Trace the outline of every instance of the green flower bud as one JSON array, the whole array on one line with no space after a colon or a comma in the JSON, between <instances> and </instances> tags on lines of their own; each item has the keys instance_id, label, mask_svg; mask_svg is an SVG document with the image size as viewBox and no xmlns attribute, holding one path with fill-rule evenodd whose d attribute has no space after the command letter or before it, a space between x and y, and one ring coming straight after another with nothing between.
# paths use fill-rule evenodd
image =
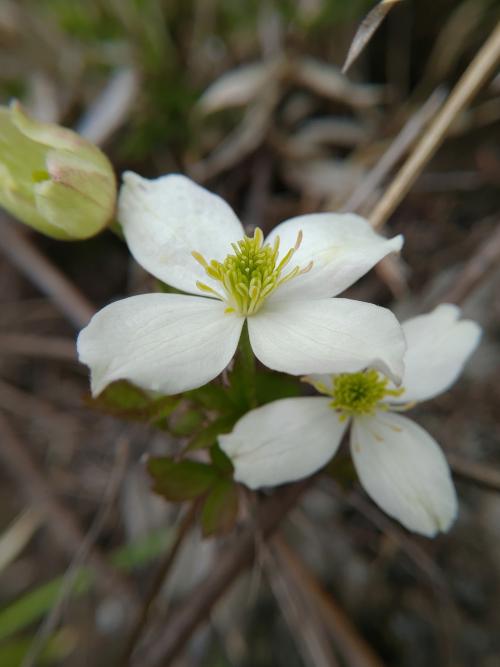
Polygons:
<instances>
[{"instance_id":1,"label":"green flower bud","mask_svg":"<svg viewBox=\"0 0 500 667\"><path fill-rule=\"evenodd\" d=\"M10 107L0 107L0 205L21 221L47 235L60 240L74 240L87 238L96 234L112 221L116 203L116 181L112 167L106 156L95 146L71 130L52 124L39 122L29 117L15 101Z\"/></svg>"}]
</instances>

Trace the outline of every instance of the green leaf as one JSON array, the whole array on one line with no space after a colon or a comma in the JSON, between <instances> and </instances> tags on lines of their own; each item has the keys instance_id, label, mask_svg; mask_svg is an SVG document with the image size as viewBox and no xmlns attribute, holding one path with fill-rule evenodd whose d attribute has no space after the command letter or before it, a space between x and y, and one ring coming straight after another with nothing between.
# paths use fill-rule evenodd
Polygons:
<instances>
[{"instance_id":1,"label":"green leaf","mask_svg":"<svg viewBox=\"0 0 500 667\"><path fill-rule=\"evenodd\" d=\"M34 590L27 593L0 611L0 640L3 640L45 614L55 602L63 584L63 577L59 577L50 582L42 585ZM84 594L89 588L91 583L91 575L90 571L82 569L77 574L70 591L71 596Z\"/></svg>"},{"instance_id":2,"label":"green leaf","mask_svg":"<svg viewBox=\"0 0 500 667\"><path fill-rule=\"evenodd\" d=\"M62 630L48 638L38 658L37 666L48 665L56 663L61 663L71 652L75 647L77 639L76 634L68 628ZM3 667L18 667L23 664L23 660L30 649L33 641L32 637L11 640L0 646L0 664Z\"/></svg>"},{"instance_id":3,"label":"green leaf","mask_svg":"<svg viewBox=\"0 0 500 667\"><path fill-rule=\"evenodd\" d=\"M229 385L227 389L227 393L233 404L240 413L250 409L248 402L248 394L246 386L246 367L239 350L238 352L231 371L229 374Z\"/></svg>"},{"instance_id":4,"label":"green leaf","mask_svg":"<svg viewBox=\"0 0 500 667\"><path fill-rule=\"evenodd\" d=\"M236 521L238 513L238 492L237 487L232 480L226 479L220 479L211 491L204 502L201 513L201 523L203 535L206 537L216 534L223 534L229 532L233 527Z\"/></svg>"},{"instance_id":5,"label":"green leaf","mask_svg":"<svg viewBox=\"0 0 500 667\"><path fill-rule=\"evenodd\" d=\"M193 451L199 449L211 447L216 441L218 434L227 433L231 431L239 416L239 415L235 413L230 415L226 415L216 419L193 437L190 441L185 451Z\"/></svg>"},{"instance_id":6,"label":"green leaf","mask_svg":"<svg viewBox=\"0 0 500 667\"><path fill-rule=\"evenodd\" d=\"M257 374L256 381L256 387L258 403L261 405L283 398L296 397L302 395L301 382L289 376L268 372L262 372Z\"/></svg>"},{"instance_id":7,"label":"green leaf","mask_svg":"<svg viewBox=\"0 0 500 667\"><path fill-rule=\"evenodd\" d=\"M225 476L232 475L234 468L230 459L220 447L218 443L217 443L211 447L210 451L210 455L213 466L221 473Z\"/></svg>"},{"instance_id":8,"label":"green leaf","mask_svg":"<svg viewBox=\"0 0 500 667\"><path fill-rule=\"evenodd\" d=\"M324 472L331 477L345 490L351 489L357 478L357 474L351 457L344 453L336 455L325 467Z\"/></svg>"},{"instance_id":9,"label":"green leaf","mask_svg":"<svg viewBox=\"0 0 500 667\"><path fill-rule=\"evenodd\" d=\"M163 293L166 293L181 294L181 295L185 294L185 293L159 280L155 280L156 291Z\"/></svg>"},{"instance_id":10,"label":"green leaf","mask_svg":"<svg viewBox=\"0 0 500 667\"><path fill-rule=\"evenodd\" d=\"M169 429L174 435L181 436L187 436L191 435L200 427L203 420L203 415L199 412L195 410L188 410L186 411L180 411L171 417L173 418L169 422Z\"/></svg>"},{"instance_id":11,"label":"green leaf","mask_svg":"<svg viewBox=\"0 0 500 667\"><path fill-rule=\"evenodd\" d=\"M152 396L140 388L125 380L120 380L112 383L96 398L88 397L86 401L87 405L113 415L135 420L159 423L171 414L178 404L180 399L174 396Z\"/></svg>"},{"instance_id":12,"label":"green leaf","mask_svg":"<svg viewBox=\"0 0 500 667\"><path fill-rule=\"evenodd\" d=\"M235 405L231 398L226 388L220 385L211 383L197 389L185 393L184 396L195 402L199 403L204 407L210 410L214 410L222 413L234 411Z\"/></svg>"},{"instance_id":13,"label":"green leaf","mask_svg":"<svg viewBox=\"0 0 500 667\"><path fill-rule=\"evenodd\" d=\"M153 490L169 500L177 502L196 498L205 493L214 485L218 476L217 472L211 465L186 459L181 461L174 461L166 456L159 458L151 458L148 462L148 470L154 481Z\"/></svg>"}]
</instances>

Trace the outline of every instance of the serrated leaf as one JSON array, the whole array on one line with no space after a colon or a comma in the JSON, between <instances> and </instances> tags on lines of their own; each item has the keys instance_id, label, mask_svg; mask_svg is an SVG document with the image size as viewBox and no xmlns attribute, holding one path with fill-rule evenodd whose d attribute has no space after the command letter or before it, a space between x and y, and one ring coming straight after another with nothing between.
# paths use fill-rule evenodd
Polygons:
<instances>
[{"instance_id":1,"label":"serrated leaf","mask_svg":"<svg viewBox=\"0 0 500 667\"><path fill-rule=\"evenodd\" d=\"M225 479L221 479L212 489L204 502L201 513L201 524L203 535L206 537L216 534L223 534L229 532L233 527L236 521L238 513L238 494L237 487L232 480Z\"/></svg>"},{"instance_id":2,"label":"serrated leaf","mask_svg":"<svg viewBox=\"0 0 500 667\"><path fill-rule=\"evenodd\" d=\"M145 391L125 380L120 380L109 384L102 393L95 398L89 397L85 399L88 406L105 412L114 415L130 419L157 423L170 415L179 403L179 398L172 396L152 396Z\"/></svg>"},{"instance_id":3,"label":"serrated leaf","mask_svg":"<svg viewBox=\"0 0 500 667\"><path fill-rule=\"evenodd\" d=\"M354 37L348 52L345 63L342 69L343 74L347 71L352 64L358 57L369 41L391 8L402 0L381 0L366 16L361 23Z\"/></svg>"},{"instance_id":4,"label":"serrated leaf","mask_svg":"<svg viewBox=\"0 0 500 667\"><path fill-rule=\"evenodd\" d=\"M185 451L193 451L199 449L207 448L212 446L216 440L219 434L230 432L239 417L238 412L231 415L226 415L216 419L193 437L190 441Z\"/></svg>"},{"instance_id":5,"label":"serrated leaf","mask_svg":"<svg viewBox=\"0 0 500 667\"><path fill-rule=\"evenodd\" d=\"M153 491L172 501L177 502L194 499L205 493L214 485L218 478L218 473L211 465L186 459L181 461L174 461L167 457L156 457L149 460L147 466L149 472L153 479Z\"/></svg>"},{"instance_id":6,"label":"serrated leaf","mask_svg":"<svg viewBox=\"0 0 500 667\"><path fill-rule=\"evenodd\" d=\"M210 457L213 465L223 476L232 475L234 468L231 461L227 455L223 451L220 447L218 443L217 443L211 447L210 452Z\"/></svg>"}]
</instances>

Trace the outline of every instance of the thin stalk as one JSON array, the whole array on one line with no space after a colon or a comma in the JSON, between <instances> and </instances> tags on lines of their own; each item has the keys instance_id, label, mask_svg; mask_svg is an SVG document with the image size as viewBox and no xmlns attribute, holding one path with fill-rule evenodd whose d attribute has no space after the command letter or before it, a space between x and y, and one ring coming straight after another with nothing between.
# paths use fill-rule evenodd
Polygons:
<instances>
[{"instance_id":1,"label":"thin stalk","mask_svg":"<svg viewBox=\"0 0 500 667\"><path fill-rule=\"evenodd\" d=\"M241 367L244 393L247 404L251 409L257 407L256 382L256 360L250 343L247 320L245 322L239 344L239 352Z\"/></svg>"}]
</instances>

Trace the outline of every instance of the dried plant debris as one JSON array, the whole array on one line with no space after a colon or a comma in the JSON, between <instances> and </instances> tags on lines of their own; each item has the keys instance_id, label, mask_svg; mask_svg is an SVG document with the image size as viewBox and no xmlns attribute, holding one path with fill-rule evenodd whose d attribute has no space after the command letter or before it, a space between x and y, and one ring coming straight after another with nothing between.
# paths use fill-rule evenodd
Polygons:
<instances>
[{"instance_id":1,"label":"dried plant debris","mask_svg":"<svg viewBox=\"0 0 500 667\"><path fill-rule=\"evenodd\" d=\"M344 73L350 68L353 63L359 56L370 40L387 14L397 4L402 0L381 0L369 13L363 20L356 33L349 49L342 71Z\"/></svg>"}]
</instances>

